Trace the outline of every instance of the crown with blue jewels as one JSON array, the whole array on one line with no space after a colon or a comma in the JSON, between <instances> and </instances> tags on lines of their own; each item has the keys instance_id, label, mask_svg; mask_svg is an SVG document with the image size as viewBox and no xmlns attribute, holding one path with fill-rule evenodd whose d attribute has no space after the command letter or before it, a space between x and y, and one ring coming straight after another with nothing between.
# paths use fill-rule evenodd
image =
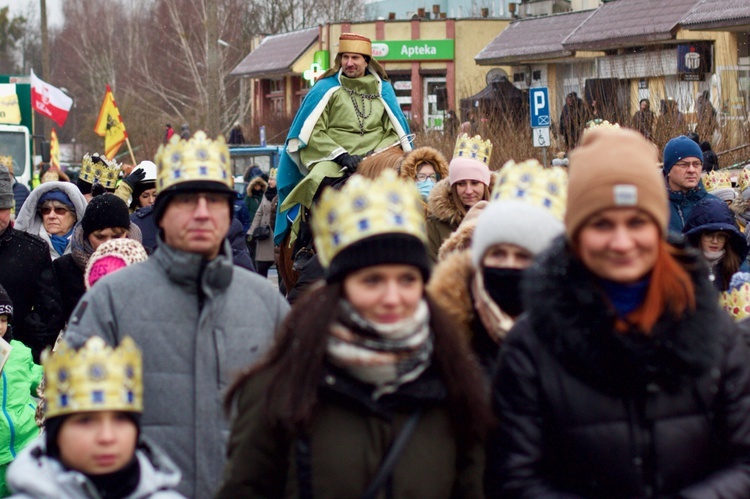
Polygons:
<instances>
[{"instance_id":1,"label":"crown with blue jewels","mask_svg":"<svg viewBox=\"0 0 750 499\"><path fill-rule=\"evenodd\" d=\"M185 182L201 181L216 182L224 185L231 190L232 186L231 170L229 150L223 137L212 140L202 131L198 131L188 140L181 139L176 135L166 144L159 147L154 160L158 168L157 181L157 194L175 185Z\"/></svg>"},{"instance_id":2,"label":"crown with blue jewels","mask_svg":"<svg viewBox=\"0 0 750 499\"><path fill-rule=\"evenodd\" d=\"M420 195L413 182L406 182L398 177L395 171L388 170L373 180L360 175L353 175L340 191L329 188L322 195L319 203L313 212L312 225L315 236L315 244L322 265L327 268L333 259L340 251L354 243L373 236L391 233L400 233L413 235L426 243L426 235L424 211Z\"/></svg>"},{"instance_id":3,"label":"crown with blue jewels","mask_svg":"<svg viewBox=\"0 0 750 499\"><path fill-rule=\"evenodd\" d=\"M79 412L98 411L111 411L142 412L142 361L141 352L132 338L126 336L117 348L111 348L102 338L95 336L87 340L83 347L77 350L62 341L56 352L44 351L42 358L46 382L45 393L47 418Z\"/></svg>"},{"instance_id":4,"label":"crown with blue jewels","mask_svg":"<svg viewBox=\"0 0 750 499\"><path fill-rule=\"evenodd\" d=\"M563 168L557 166L545 169L538 161L532 159L517 164L512 160L508 161L498 172L496 181L492 192L491 201L520 201L546 209L557 219L562 221L565 213L568 185L568 172Z\"/></svg>"},{"instance_id":5,"label":"crown with blue jewels","mask_svg":"<svg viewBox=\"0 0 750 499\"><path fill-rule=\"evenodd\" d=\"M96 153L90 155L87 153L83 158L79 178L90 184L99 183L106 189L113 190L115 189L122 165L113 160L108 160L107 158Z\"/></svg>"},{"instance_id":6,"label":"crown with blue jewels","mask_svg":"<svg viewBox=\"0 0 750 499\"><path fill-rule=\"evenodd\" d=\"M488 166L492 151L493 146L490 140L484 140L478 135L471 137L465 133L458 136L454 151L453 158L461 157L472 158Z\"/></svg>"}]
</instances>

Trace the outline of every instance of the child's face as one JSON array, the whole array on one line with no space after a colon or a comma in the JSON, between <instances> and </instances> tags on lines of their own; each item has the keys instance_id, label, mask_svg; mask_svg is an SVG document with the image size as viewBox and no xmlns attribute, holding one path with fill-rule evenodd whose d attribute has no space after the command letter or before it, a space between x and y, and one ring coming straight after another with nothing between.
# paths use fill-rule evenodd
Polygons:
<instances>
[{"instance_id":1,"label":"child's face","mask_svg":"<svg viewBox=\"0 0 750 499\"><path fill-rule=\"evenodd\" d=\"M0 337L4 337L5 333L7 332L8 324L8 315L0 315Z\"/></svg>"},{"instance_id":2,"label":"child's face","mask_svg":"<svg viewBox=\"0 0 750 499\"><path fill-rule=\"evenodd\" d=\"M137 436L137 428L133 421L123 412L108 411L79 413L69 416L62 425L57 438L61 461L68 467L89 475L96 475L110 473L121 469L130 462L134 454Z\"/></svg>"}]
</instances>

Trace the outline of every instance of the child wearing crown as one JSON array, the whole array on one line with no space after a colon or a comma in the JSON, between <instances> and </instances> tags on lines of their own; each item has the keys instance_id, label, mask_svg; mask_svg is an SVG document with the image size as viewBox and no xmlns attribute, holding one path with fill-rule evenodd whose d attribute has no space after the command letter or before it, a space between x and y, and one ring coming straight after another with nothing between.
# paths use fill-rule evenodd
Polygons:
<instances>
[{"instance_id":1,"label":"child wearing crown","mask_svg":"<svg viewBox=\"0 0 750 499\"><path fill-rule=\"evenodd\" d=\"M21 342L12 339L12 331L9 325L13 315L13 304L4 288L0 285L0 336L4 341L0 347L0 364L2 383L0 383L0 399L2 406L2 416L0 416L0 497L6 497L9 492L6 485L5 476L7 468L21 450L37 437L39 430L35 422L35 413L36 403L32 395L36 393L36 389L42 378L42 367L33 363L31 350Z\"/></svg>"},{"instance_id":2,"label":"child wearing crown","mask_svg":"<svg viewBox=\"0 0 750 499\"><path fill-rule=\"evenodd\" d=\"M133 340L127 336L115 350L98 337L92 337L77 352L64 341L52 356L47 350L43 356L46 381L46 421L44 434L20 454L8 471L8 486L17 494L12 497L57 498L177 498L184 497L173 491L182 477L174 464L163 452L140 437L140 415L142 411L141 353Z\"/></svg>"}]
</instances>

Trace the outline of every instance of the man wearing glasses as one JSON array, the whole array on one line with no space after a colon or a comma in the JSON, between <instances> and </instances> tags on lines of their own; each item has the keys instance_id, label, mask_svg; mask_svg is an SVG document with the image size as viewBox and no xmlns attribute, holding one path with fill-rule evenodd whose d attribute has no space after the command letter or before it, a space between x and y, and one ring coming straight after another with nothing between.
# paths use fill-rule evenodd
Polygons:
<instances>
[{"instance_id":1,"label":"man wearing glasses","mask_svg":"<svg viewBox=\"0 0 750 499\"><path fill-rule=\"evenodd\" d=\"M663 168L670 204L670 214L669 231L674 233L681 234L685 222L688 218L692 209L700 200L711 195L707 193L701 179L703 159L703 154L698 144L686 136L679 136L672 139L666 144L663 154Z\"/></svg>"}]
</instances>

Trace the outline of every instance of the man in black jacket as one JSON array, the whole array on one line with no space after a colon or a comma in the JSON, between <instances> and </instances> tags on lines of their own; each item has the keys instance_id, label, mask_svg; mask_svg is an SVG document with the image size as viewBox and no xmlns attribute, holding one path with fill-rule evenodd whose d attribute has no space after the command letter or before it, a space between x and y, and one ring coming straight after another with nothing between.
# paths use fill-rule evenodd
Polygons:
<instances>
[{"instance_id":1,"label":"man in black jacket","mask_svg":"<svg viewBox=\"0 0 750 499\"><path fill-rule=\"evenodd\" d=\"M35 362L39 362L40 353L45 347L53 344L64 323L61 303L48 245L39 237L13 229L9 216L14 203L11 174L5 166L0 166L0 284L5 288L14 304L14 311L12 323L14 338L22 342L32 350Z\"/></svg>"}]
</instances>

